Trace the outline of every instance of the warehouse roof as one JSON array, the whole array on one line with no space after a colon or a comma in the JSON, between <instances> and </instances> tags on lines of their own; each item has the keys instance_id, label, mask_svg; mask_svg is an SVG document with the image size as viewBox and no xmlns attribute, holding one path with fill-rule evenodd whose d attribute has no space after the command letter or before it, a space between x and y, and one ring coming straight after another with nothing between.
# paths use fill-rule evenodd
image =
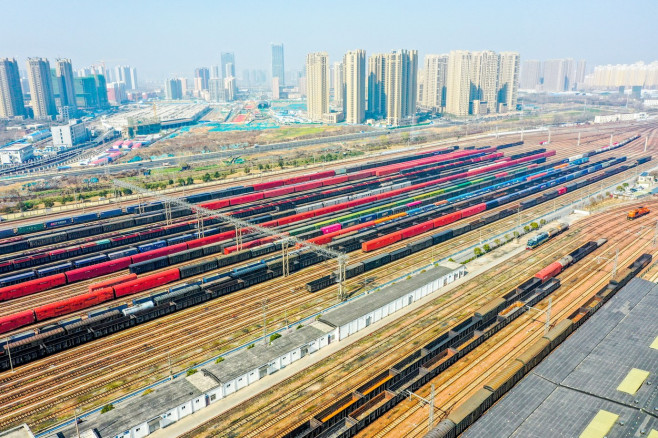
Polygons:
<instances>
[{"instance_id":1,"label":"warehouse roof","mask_svg":"<svg viewBox=\"0 0 658 438\"><path fill-rule=\"evenodd\" d=\"M612 438L626 436L639 436L641 429L646 434L658 429L658 384L658 350L650 348L658 333L658 319L655 312L658 307L658 284L635 278L616 295L493 407L462 436L470 438L490 437L492 429L497 431L496 437L573 437L581 435L602 410L619 416L605 436ZM635 383L639 387L633 395L618 388L631 375L627 383ZM649 377L638 383L644 373L631 370L649 371ZM602 424L597 419L592 427Z\"/></svg>"},{"instance_id":2,"label":"warehouse roof","mask_svg":"<svg viewBox=\"0 0 658 438\"><path fill-rule=\"evenodd\" d=\"M253 348L244 349L232 355L226 360L219 363L210 365L204 368L205 371L215 377L217 380L225 383L245 374L278 358L300 346L305 345L325 335L327 333L311 325L309 325L285 334L268 345L261 342L256 343Z\"/></svg>"},{"instance_id":3,"label":"warehouse roof","mask_svg":"<svg viewBox=\"0 0 658 438\"><path fill-rule=\"evenodd\" d=\"M324 314L319 320L335 327L339 327L349 323L396 300L401 297L420 288L433 281L453 272L461 267L458 263L445 262L444 263L412 277L398 282L373 293L364 296L354 301L348 305L339 307Z\"/></svg>"},{"instance_id":4,"label":"warehouse roof","mask_svg":"<svg viewBox=\"0 0 658 438\"><path fill-rule=\"evenodd\" d=\"M9 429L5 431L0 431L0 438L34 438L34 436L29 428L26 424L22 424L22 425Z\"/></svg>"},{"instance_id":5,"label":"warehouse roof","mask_svg":"<svg viewBox=\"0 0 658 438\"><path fill-rule=\"evenodd\" d=\"M135 426L157 417L161 414L190 400L203 393L184 378L174 380L169 384L158 386L152 392L131 398L115 406L115 408L105 413L95 413L85 418L79 424L80 432L95 429L99 432L101 437L113 437L121 434ZM77 437L74 424L61 431L66 438Z\"/></svg>"}]
</instances>

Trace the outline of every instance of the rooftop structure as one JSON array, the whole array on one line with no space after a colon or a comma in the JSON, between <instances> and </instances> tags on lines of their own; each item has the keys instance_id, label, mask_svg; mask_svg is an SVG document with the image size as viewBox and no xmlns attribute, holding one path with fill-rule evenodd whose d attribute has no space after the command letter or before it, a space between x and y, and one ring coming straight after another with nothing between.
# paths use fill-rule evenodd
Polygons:
<instances>
[{"instance_id":1,"label":"rooftop structure","mask_svg":"<svg viewBox=\"0 0 658 438\"><path fill-rule=\"evenodd\" d=\"M254 342L253 347L240 349L226 356L225 360L200 366L197 371L188 376L180 376L167 383L154 387L152 392L144 392L115 405L114 409L105 413L96 412L83 417L79 427L81 434L96 430L101 438L121 436L145 436L232 394L253 383L285 368L292 363L325 347L349 336L390 315L463 276L466 272L464 266L446 261L444 265L434 266L418 273L409 279L404 278L377 291L363 296L337 307L323 315L321 319L298 329L281 332L281 337L266 344L261 340ZM72 424L59 431L60 435L50 434L48 438L74 438L78 434Z\"/></svg>"},{"instance_id":2,"label":"rooftop structure","mask_svg":"<svg viewBox=\"0 0 658 438\"><path fill-rule=\"evenodd\" d=\"M634 279L530 373L468 430L462 435L467 438L491 437L494 430L497 437L602 437L615 438L658 434L658 385L653 384L658 376L658 319L655 312L658 307L658 285L642 279Z\"/></svg>"}]
</instances>

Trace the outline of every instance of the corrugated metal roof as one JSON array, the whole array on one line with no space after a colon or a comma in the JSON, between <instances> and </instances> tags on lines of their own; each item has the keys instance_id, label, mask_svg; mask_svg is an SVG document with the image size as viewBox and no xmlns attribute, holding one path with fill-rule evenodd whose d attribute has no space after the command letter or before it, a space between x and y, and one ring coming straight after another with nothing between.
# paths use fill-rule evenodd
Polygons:
<instances>
[{"instance_id":1,"label":"corrugated metal roof","mask_svg":"<svg viewBox=\"0 0 658 438\"><path fill-rule=\"evenodd\" d=\"M644 382L648 377L650 373L646 371L634 368L633 367L627 375L617 388L617 390L628 393L632 395L635 395Z\"/></svg>"},{"instance_id":2,"label":"corrugated metal roof","mask_svg":"<svg viewBox=\"0 0 658 438\"><path fill-rule=\"evenodd\" d=\"M654 340L650 346L650 348L657 349L658 351L658 335Z\"/></svg>"},{"instance_id":3,"label":"corrugated metal roof","mask_svg":"<svg viewBox=\"0 0 658 438\"><path fill-rule=\"evenodd\" d=\"M609 432L619 417L618 415L604 410L600 410L585 429L580 435L580 438L604 438Z\"/></svg>"},{"instance_id":4,"label":"corrugated metal roof","mask_svg":"<svg viewBox=\"0 0 658 438\"><path fill-rule=\"evenodd\" d=\"M611 428L608 438L622 438L640 435L640 431L658 430L658 418L652 416L658 396L658 385L642 384L634 395L616 389L632 368L651 371L658 370L658 348L648 348L654 341L657 347L658 320L655 316L655 310L658 306L658 285L642 279L634 279L566 340L463 434L464 438L491 438L493 430L496 437L578 437L600 410L612 412L619 416L617 422L625 424ZM655 380L652 374L646 381Z\"/></svg>"}]
</instances>

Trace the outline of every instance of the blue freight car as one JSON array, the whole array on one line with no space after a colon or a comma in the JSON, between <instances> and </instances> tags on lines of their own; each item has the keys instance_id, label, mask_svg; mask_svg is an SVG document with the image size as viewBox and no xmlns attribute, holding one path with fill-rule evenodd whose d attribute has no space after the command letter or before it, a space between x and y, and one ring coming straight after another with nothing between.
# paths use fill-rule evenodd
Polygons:
<instances>
[{"instance_id":1,"label":"blue freight car","mask_svg":"<svg viewBox=\"0 0 658 438\"><path fill-rule=\"evenodd\" d=\"M70 270L72 266L70 262L65 262L67 263L62 263L57 265L43 268L35 270L38 277L43 277L63 272Z\"/></svg>"},{"instance_id":2,"label":"blue freight car","mask_svg":"<svg viewBox=\"0 0 658 438\"><path fill-rule=\"evenodd\" d=\"M35 278L35 272L24 272L26 273L17 274L5 277L0 278L0 287L7 286L23 282Z\"/></svg>"},{"instance_id":3,"label":"blue freight car","mask_svg":"<svg viewBox=\"0 0 658 438\"><path fill-rule=\"evenodd\" d=\"M104 218L114 217L119 216L123 214L123 211L120 209L115 209L111 210L101 211L99 214L99 218L103 219Z\"/></svg>"},{"instance_id":4,"label":"blue freight car","mask_svg":"<svg viewBox=\"0 0 658 438\"><path fill-rule=\"evenodd\" d=\"M81 215L75 216L72 218L74 223L81 223L86 222L93 221L98 219L98 213L88 213Z\"/></svg>"},{"instance_id":5,"label":"blue freight car","mask_svg":"<svg viewBox=\"0 0 658 438\"><path fill-rule=\"evenodd\" d=\"M77 260L73 262L76 268L78 268L91 265L102 262L108 260L108 256L104 254L100 254L95 256Z\"/></svg>"},{"instance_id":6,"label":"blue freight car","mask_svg":"<svg viewBox=\"0 0 658 438\"><path fill-rule=\"evenodd\" d=\"M125 249L124 250L107 253L107 255L110 260L114 260L123 257L125 257L137 254L139 252L136 248L132 247Z\"/></svg>"},{"instance_id":7,"label":"blue freight car","mask_svg":"<svg viewBox=\"0 0 658 438\"><path fill-rule=\"evenodd\" d=\"M45 222L45 227L48 228L53 228L68 225L73 223L73 219L71 218L61 218L54 220Z\"/></svg>"},{"instance_id":8,"label":"blue freight car","mask_svg":"<svg viewBox=\"0 0 658 438\"><path fill-rule=\"evenodd\" d=\"M147 244L140 245L137 247L140 253L156 249L162 248L166 246L167 246L167 242L164 240L159 240L161 241L157 241Z\"/></svg>"}]
</instances>

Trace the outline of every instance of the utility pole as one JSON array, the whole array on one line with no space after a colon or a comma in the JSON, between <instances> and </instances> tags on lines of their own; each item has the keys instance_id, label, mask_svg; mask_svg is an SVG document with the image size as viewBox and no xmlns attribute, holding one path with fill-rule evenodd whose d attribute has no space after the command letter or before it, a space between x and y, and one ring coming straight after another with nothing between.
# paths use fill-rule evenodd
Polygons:
<instances>
[{"instance_id":1,"label":"utility pole","mask_svg":"<svg viewBox=\"0 0 658 438\"><path fill-rule=\"evenodd\" d=\"M645 137L644 153L645 152L647 151L648 141L648 137Z\"/></svg>"},{"instance_id":2,"label":"utility pole","mask_svg":"<svg viewBox=\"0 0 658 438\"><path fill-rule=\"evenodd\" d=\"M547 144L550 144L551 140L551 135L550 126L548 129L548 139Z\"/></svg>"},{"instance_id":3,"label":"utility pole","mask_svg":"<svg viewBox=\"0 0 658 438\"><path fill-rule=\"evenodd\" d=\"M612 146L613 134L611 134L610 137L609 146Z\"/></svg>"},{"instance_id":4,"label":"utility pole","mask_svg":"<svg viewBox=\"0 0 658 438\"><path fill-rule=\"evenodd\" d=\"M540 313L544 313L546 317L545 326L544 331L545 329L545 334L549 332L550 326L550 317L552 305L552 297L549 297L549 299L548 306L546 310L539 309L531 306L524 306L530 309L534 310Z\"/></svg>"},{"instance_id":5,"label":"utility pole","mask_svg":"<svg viewBox=\"0 0 658 438\"><path fill-rule=\"evenodd\" d=\"M9 338L7 338L6 341L6 349L8 353L8 356L10 364L11 372L14 373L13 362L12 363L11 351L9 347ZM657 230L658 228L658 222L657 224Z\"/></svg>"},{"instance_id":6,"label":"utility pole","mask_svg":"<svg viewBox=\"0 0 658 438\"><path fill-rule=\"evenodd\" d=\"M658 219L656 222L656 226L654 231L654 235L653 239L652 246L655 247L658 239Z\"/></svg>"},{"instance_id":7,"label":"utility pole","mask_svg":"<svg viewBox=\"0 0 658 438\"><path fill-rule=\"evenodd\" d=\"M169 379L170 381L173 380L173 374L172 369L171 356L170 352L167 353L168 359L169 375Z\"/></svg>"},{"instance_id":8,"label":"utility pole","mask_svg":"<svg viewBox=\"0 0 658 438\"><path fill-rule=\"evenodd\" d=\"M618 255L619 251L618 246L615 250L615 254L614 258L608 258L600 256L597 256L597 261L600 262L600 260L613 261L613 268L611 274L611 279L612 281L616 277L616 273L618 264ZM657 224L657 230L658 228L658 222ZM655 235L654 238L655 240Z\"/></svg>"},{"instance_id":9,"label":"utility pole","mask_svg":"<svg viewBox=\"0 0 658 438\"><path fill-rule=\"evenodd\" d=\"M435 392L434 388L434 384L431 385L430 395L429 399L422 397L417 394L407 390L405 391L409 396L410 401L414 397L418 399L421 404L428 405L428 431L432 429L434 421L434 410L438 410L444 412L434 405Z\"/></svg>"},{"instance_id":10,"label":"utility pole","mask_svg":"<svg viewBox=\"0 0 658 438\"><path fill-rule=\"evenodd\" d=\"M80 435L78 423L78 408L77 406L74 410L75 423L76 429L77 438L80 438Z\"/></svg>"},{"instance_id":11,"label":"utility pole","mask_svg":"<svg viewBox=\"0 0 658 438\"><path fill-rule=\"evenodd\" d=\"M267 340L266 336L267 332L267 299L263 299L262 302L263 322L263 336L265 344L267 345Z\"/></svg>"},{"instance_id":12,"label":"utility pole","mask_svg":"<svg viewBox=\"0 0 658 438\"><path fill-rule=\"evenodd\" d=\"M578 132L578 139L577 146L580 146L581 138L581 132Z\"/></svg>"}]
</instances>

